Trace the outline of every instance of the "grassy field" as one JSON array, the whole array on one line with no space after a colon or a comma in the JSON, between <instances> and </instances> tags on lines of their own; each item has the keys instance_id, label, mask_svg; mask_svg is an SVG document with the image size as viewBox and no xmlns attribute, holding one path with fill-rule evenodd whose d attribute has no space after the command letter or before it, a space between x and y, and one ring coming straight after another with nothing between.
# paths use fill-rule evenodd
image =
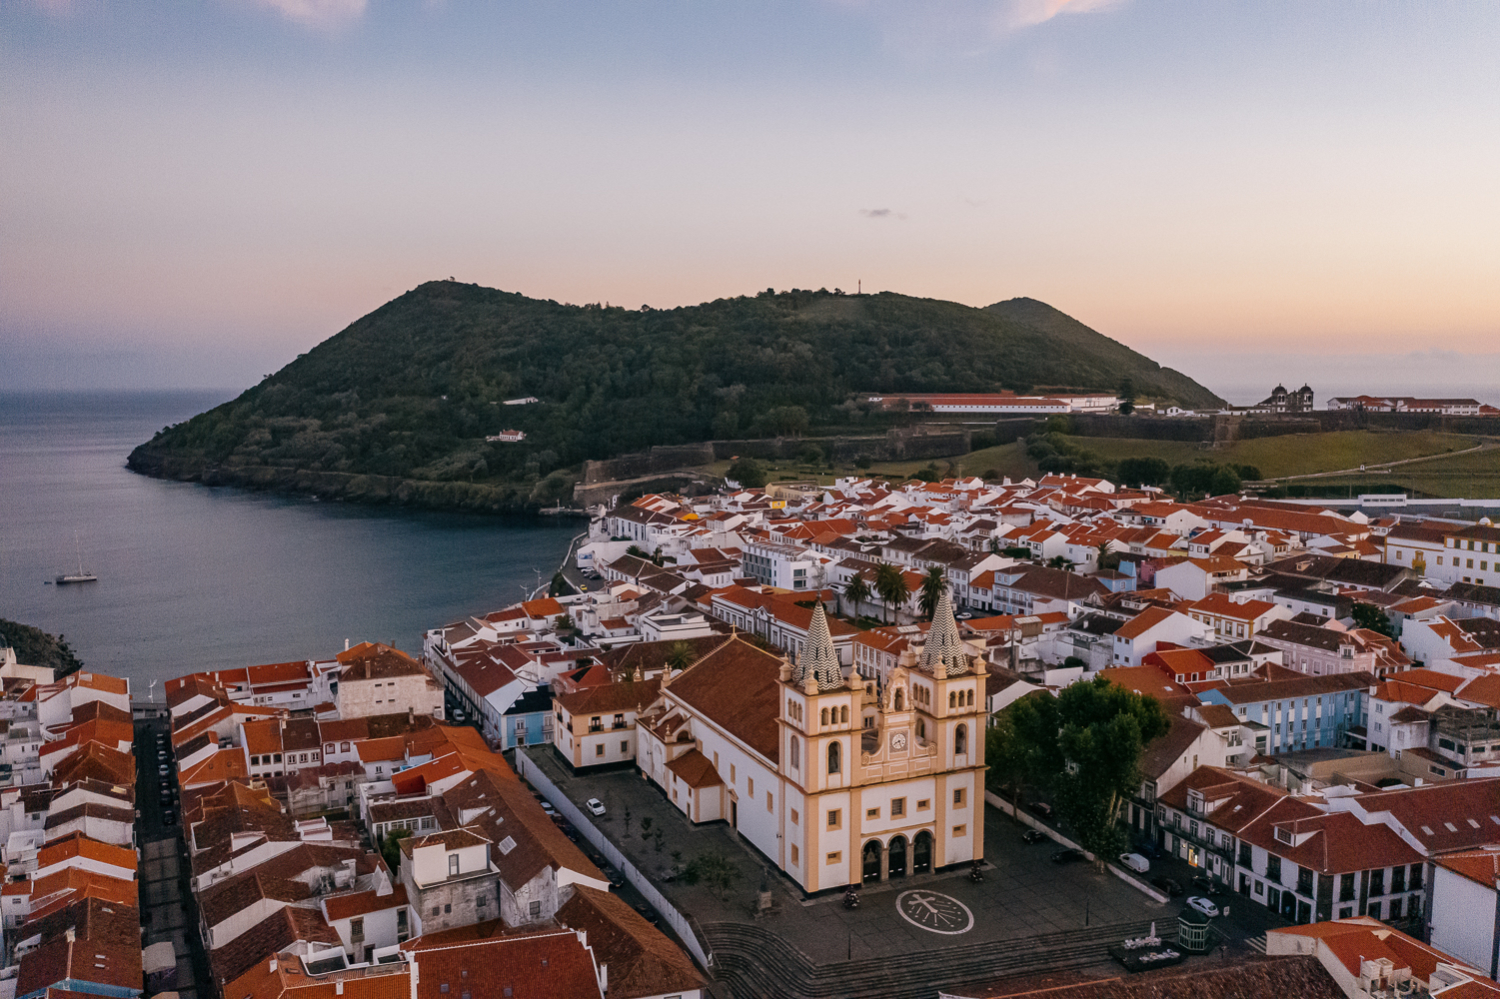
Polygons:
<instances>
[{"instance_id":1,"label":"grassy field","mask_svg":"<svg viewBox=\"0 0 1500 999\"><path fill-rule=\"evenodd\" d=\"M1286 436L1242 441L1223 449L1209 450L1195 443L1114 438L1069 438L1077 447L1096 453L1104 465L1135 457L1158 457L1173 465L1201 460L1255 466L1268 478L1319 473L1462 450L1480 442L1476 437L1427 431L1383 432L1362 430ZM1441 459L1379 473L1382 481L1411 481L1414 488L1435 495L1492 496L1500 485L1500 451ZM910 476L933 464L942 475L997 475L1018 479L1040 475L1035 462L1027 456L1023 443L1015 442L944 459L875 463L865 473L890 476ZM851 465L816 468L791 460L767 463L772 481L782 477L817 480L831 484L837 476L860 473ZM722 477L730 463L722 460L700 470ZM1356 488L1360 476L1336 480L1341 487ZM1471 487L1483 489L1486 477L1492 482L1487 491L1472 492Z\"/></svg>"},{"instance_id":2,"label":"grassy field","mask_svg":"<svg viewBox=\"0 0 1500 999\"><path fill-rule=\"evenodd\" d=\"M1500 498L1500 451L1492 450L1422 462L1362 476L1358 475L1306 480L1302 484L1315 487L1327 495L1356 495L1362 492L1387 491L1387 487L1393 486L1414 496L1486 498ZM1371 483L1378 483L1380 487L1377 491L1370 488Z\"/></svg>"}]
</instances>

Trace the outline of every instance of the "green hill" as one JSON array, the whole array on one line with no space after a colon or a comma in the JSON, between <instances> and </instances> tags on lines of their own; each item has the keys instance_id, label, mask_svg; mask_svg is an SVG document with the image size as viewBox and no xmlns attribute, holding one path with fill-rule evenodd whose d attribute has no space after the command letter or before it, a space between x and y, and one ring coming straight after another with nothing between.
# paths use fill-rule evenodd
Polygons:
<instances>
[{"instance_id":1,"label":"green hill","mask_svg":"<svg viewBox=\"0 0 1500 999\"><path fill-rule=\"evenodd\" d=\"M1040 385L1112 390L1127 376L1139 392L1198 407L1218 401L1210 391L1039 303L1017 318L1016 300L987 310L893 294L857 296L807 291L762 294L667 310L572 306L455 282L428 282L365 316L229 403L161 432L130 454L129 466L145 474L373 499L413 499L437 506L516 507L554 502L568 493L567 467L656 445L823 430L884 429L883 418L858 402L864 391L1025 391ZM528 437L521 445L484 442L502 429L522 429ZM539 403L506 407L503 400L530 396Z\"/></svg>"},{"instance_id":2,"label":"green hill","mask_svg":"<svg viewBox=\"0 0 1500 999\"><path fill-rule=\"evenodd\" d=\"M1161 395L1181 401L1191 398L1199 400L1195 405L1211 403L1222 404L1222 400L1207 393L1193 380L1170 368L1164 368L1122 344L1105 336L1062 312L1042 302L1023 297L1003 301L989 306L984 310L1010 321L1046 333L1059 347L1080 354L1080 374L1073 376L1109 380L1109 371L1119 372L1109 387L1118 386L1120 377L1132 378L1138 392L1148 395ZM1144 382L1138 372L1144 369L1153 376Z\"/></svg>"},{"instance_id":3,"label":"green hill","mask_svg":"<svg viewBox=\"0 0 1500 999\"><path fill-rule=\"evenodd\" d=\"M34 627L0 618L0 645L8 645L13 649L19 664L52 668L58 680L79 670L83 664L77 657L62 635L53 636Z\"/></svg>"}]
</instances>

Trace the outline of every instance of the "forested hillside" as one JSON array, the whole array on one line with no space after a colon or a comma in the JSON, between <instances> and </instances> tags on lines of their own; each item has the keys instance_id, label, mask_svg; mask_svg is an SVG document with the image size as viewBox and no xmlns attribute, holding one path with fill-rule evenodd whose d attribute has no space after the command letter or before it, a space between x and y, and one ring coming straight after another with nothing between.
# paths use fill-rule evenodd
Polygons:
<instances>
[{"instance_id":1,"label":"forested hillside","mask_svg":"<svg viewBox=\"0 0 1500 999\"><path fill-rule=\"evenodd\" d=\"M14 649L19 664L52 668L57 678L69 675L82 667L83 663L78 659L62 636L53 636L37 628L0 618L0 641Z\"/></svg>"},{"instance_id":2,"label":"forested hillside","mask_svg":"<svg viewBox=\"0 0 1500 999\"><path fill-rule=\"evenodd\" d=\"M1025 391L1040 385L1112 390L1128 377L1137 391L1194 406L1217 401L1206 388L1080 325L1056 332L1011 317L952 303L887 294L860 296L804 291L736 298L669 310L573 306L455 282L429 282L377 309L225 405L162 432L131 454L130 467L149 474L284 486L289 472L388 477L415 482L481 484L502 490L508 503L551 503L568 490L562 468L659 444L801 432L822 427L856 427L872 418L857 396L866 391ZM524 444L485 443L503 428L525 431ZM532 395L539 403L506 407L503 400Z\"/></svg>"}]
</instances>

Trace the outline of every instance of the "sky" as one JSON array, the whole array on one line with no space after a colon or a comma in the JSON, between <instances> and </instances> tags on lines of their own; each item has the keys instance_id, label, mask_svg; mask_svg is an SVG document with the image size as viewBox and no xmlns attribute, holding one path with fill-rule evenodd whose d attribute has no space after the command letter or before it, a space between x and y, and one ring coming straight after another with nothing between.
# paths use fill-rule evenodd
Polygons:
<instances>
[{"instance_id":1,"label":"sky","mask_svg":"<svg viewBox=\"0 0 1500 999\"><path fill-rule=\"evenodd\" d=\"M545 0L493 4L447 0L6 0L0 7L0 389L244 388L389 299L429 279L450 277L557 301L672 307L778 287L887 290L981 306L1020 295L1042 300L1239 402L1262 398L1277 381L1312 384L1321 398L1358 391L1500 397L1500 4L1484 2L1033 0Z\"/></svg>"}]
</instances>

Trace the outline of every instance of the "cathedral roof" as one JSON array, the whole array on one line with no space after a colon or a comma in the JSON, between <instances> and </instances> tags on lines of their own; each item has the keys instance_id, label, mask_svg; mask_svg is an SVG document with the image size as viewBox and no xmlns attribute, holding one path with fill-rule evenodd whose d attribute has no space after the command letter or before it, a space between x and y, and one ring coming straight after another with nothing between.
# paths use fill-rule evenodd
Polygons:
<instances>
[{"instance_id":1,"label":"cathedral roof","mask_svg":"<svg viewBox=\"0 0 1500 999\"><path fill-rule=\"evenodd\" d=\"M933 615L932 622L920 659L920 668L934 674L939 663L943 665L947 675L956 675L968 672L970 668L970 653L960 637L947 590L941 593Z\"/></svg>"},{"instance_id":2,"label":"cathedral roof","mask_svg":"<svg viewBox=\"0 0 1500 999\"><path fill-rule=\"evenodd\" d=\"M833 644L823 604L819 600L814 607L805 645L797 660L792 679L796 685L803 685L810 674L813 678L819 690L826 691L844 686L843 673Z\"/></svg>"}]
</instances>

